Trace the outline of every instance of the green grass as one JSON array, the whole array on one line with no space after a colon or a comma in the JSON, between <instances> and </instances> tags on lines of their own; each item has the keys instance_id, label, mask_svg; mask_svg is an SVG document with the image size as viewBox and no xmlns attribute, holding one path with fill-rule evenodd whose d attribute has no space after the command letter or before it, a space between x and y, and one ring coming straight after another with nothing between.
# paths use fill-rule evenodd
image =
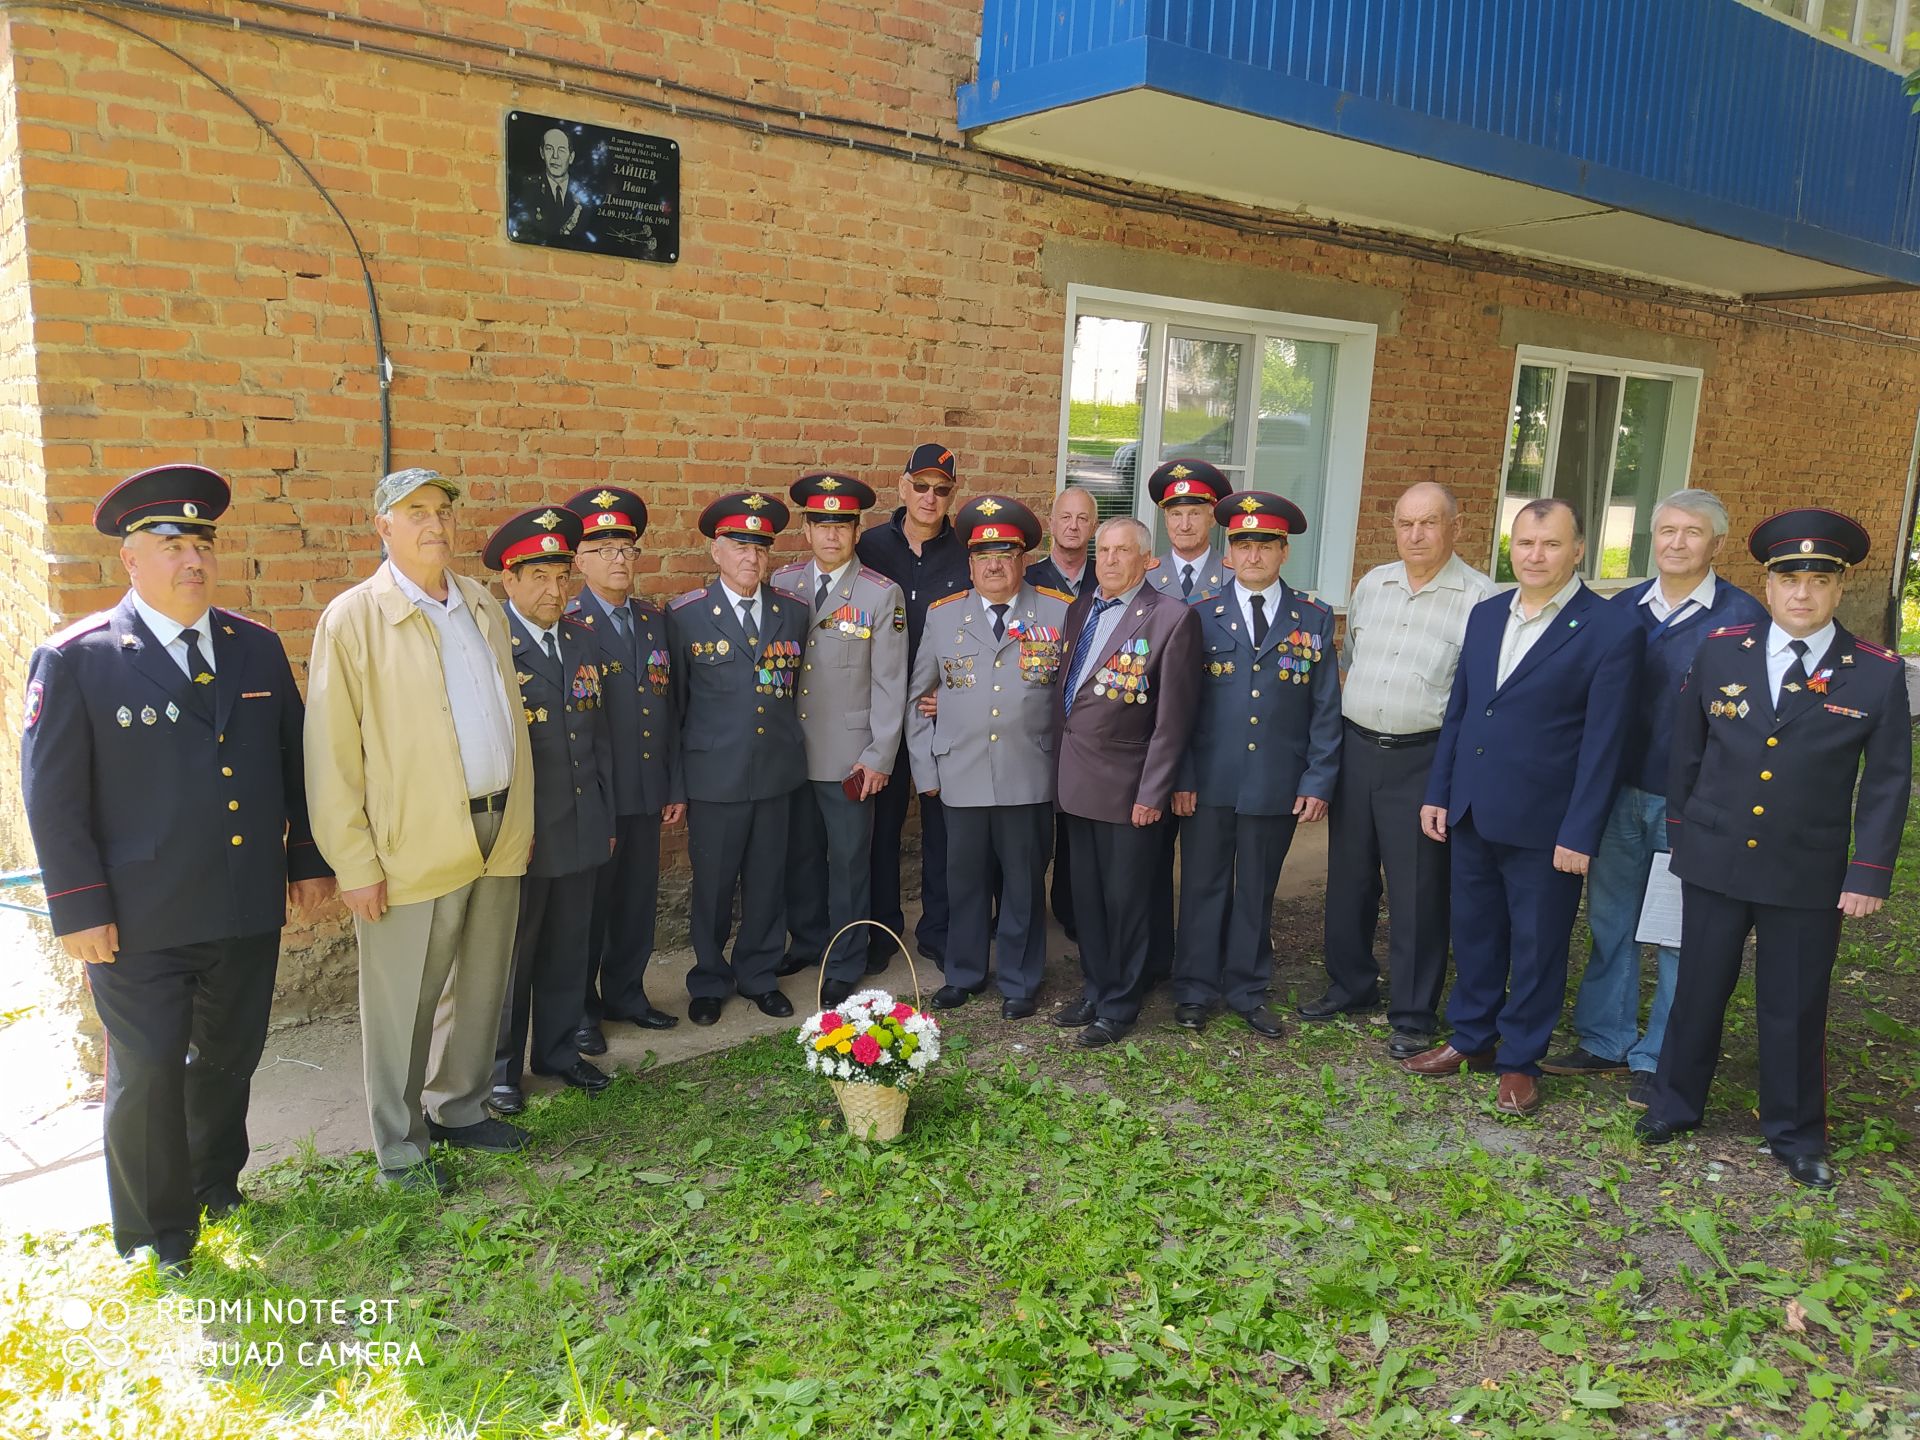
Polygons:
<instances>
[{"instance_id":1,"label":"green grass","mask_svg":"<svg viewBox=\"0 0 1920 1440\"><path fill-rule=\"evenodd\" d=\"M1603 1436L1915 1436L1920 1426L1920 1010L1920 887L1903 861L1894 904L1872 925L1850 928L1836 972L1830 1066L1839 1193L1798 1192L1755 1146L1750 980L1736 997L1710 1123L1698 1138L1651 1154L1635 1147L1617 1085L1551 1081L1551 1105L1531 1124L1498 1117L1487 1080L1415 1081L1382 1060L1377 1031L1343 1022L1268 1045L1218 1022L1204 1037L1149 1028L1109 1053L1082 1053L1044 1026L1005 1026L978 1004L954 1025L949 1061L915 1094L906 1137L889 1147L852 1143L787 1038L620 1080L605 1097L559 1096L531 1107L532 1158L454 1157L462 1189L443 1201L376 1190L365 1161L305 1157L253 1183L264 1198L209 1234L190 1280L176 1288L114 1263L102 1240L12 1242L0 1256L0 1433L153 1437L638 1434L650 1423L675 1436ZM204 1337L241 1345L363 1338L419 1345L420 1361L367 1376L354 1366L168 1365L162 1347L193 1333L177 1316L180 1300L252 1302L253 1319L213 1319ZM131 1357L111 1372L62 1354L61 1300L129 1301ZM269 1322L264 1303L294 1297L374 1303L370 1324Z\"/></svg>"}]
</instances>

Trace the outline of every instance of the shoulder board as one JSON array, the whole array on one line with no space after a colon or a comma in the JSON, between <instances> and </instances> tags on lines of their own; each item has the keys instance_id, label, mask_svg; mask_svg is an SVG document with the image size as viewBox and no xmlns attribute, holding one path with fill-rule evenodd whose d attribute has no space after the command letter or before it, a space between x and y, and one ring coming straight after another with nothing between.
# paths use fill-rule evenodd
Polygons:
<instances>
[{"instance_id":1,"label":"shoulder board","mask_svg":"<svg viewBox=\"0 0 1920 1440\"><path fill-rule=\"evenodd\" d=\"M1034 586L1035 592L1070 605L1073 603L1074 597L1062 590L1046 586Z\"/></svg>"},{"instance_id":2,"label":"shoulder board","mask_svg":"<svg viewBox=\"0 0 1920 1440\"><path fill-rule=\"evenodd\" d=\"M858 572L860 577L882 585L890 585L895 583L891 577L868 566L862 565Z\"/></svg>"},{"instance_id":3,"label":"shoulder board","mask_svg":"<svg viewBox=\"0 0 1920 1440\"><path fill-rule=\"evenodd\" d=\"M641 618L658 618L662 612L659 607L638 597L630 597L629 602L634 614Z\"/></svg>"},{"instance_id":4,"label":"shoulder board","mask_svg":"<svg viewBox=\"0 0 1920 1440\"><path fill-rule=\"evenodd\" d=\"M671 610L677 610L707 595L708 587L703 586L678 596L668 603Z\"/></svg>"},{"instance_id":5,"label":"shoulder board","mask_svg":"<svg viewBox=\"0 0 1920 1440\"><path fill-rule=\"evenodd\" d=\"M952 602L966 598L972 594L972 590L969 588L958 591L934 601L928 607L929 612Z\"/></svg>"},{"instance_id":6,"label":"shoulder board","mask_svg":"<svg viewBox=\"0 0 1920 1440\"><path fill-rule=\"evenodd\" d=\"M1202 593L1201 587L1196 587L1195 593L1184 598L1184 602L1192 607L1219 600L1222 592ZM1164 593L1170 594L1173 592L1169 591Z\"/></svg>"},{"instance_id":7,"label":"shoulder board","mask_svg":"<svg viewBox=\"0 0 1920 1440\"><path fill-rule=\"evenodd\" d=\"M572 625L584 630L591 630L592 624L592 617L583 618L573 613L564 613L561 618L562 623Z\"/></svg>"},{"instance_id":8,"label":"shoulder board","mask_svg":"<svg viewBox=\"0 0 1920 1440\"><path fill-rule=\"evenodd\" d=\"M1900 663L1900 657L1889 650L1856 637L1854 641L1854 648L1858 651L1866 653L1889 662Z\"/></svg>"},{"instance_id":9,"label":"shoulder board","mask_svg":"<svg viewBox=\"0 0 1920 1440\"><path fill-rule=\"evenodd\" d=\"M265 623L234 611L214 607L214 613L218 614L222 619L238 621L269 633L275 633Z\"/></svg>"},{"instance_id":10,"label":"shoulder board","mask_svg":"<svg viewBox=\"0 0 1920 1440\"><path fill-rule=\"evenodd\" d=\"M1752 623L1726 626L1716 628L1710 631L1707 638L1715 638L1747 635L1754 627Z\"/></svg>"},{"instance_id":11,"label":"shoulder board","mask_svg":"<svg viewBox=\"0 0 1920 1440\"><path fill-rule=\"evenodd\" d=\"M109 610L95 613L72 623L51 637L46 643L51 648L59 648L84 635L106 627L111 621L113 612Z\"/></svg>"},{"instance_id":12,"label":"shoulder board","mask_svg":"<svg viewBox=\"0 0 1920 1440\"><path fill-rule=\"evenodd\" d=\"M1300 601L1305 605L1321 611L1326 614L1331 614L1331 608L1325 601L1321 600L1311 593L1297 595Z\"/></svg>"},{"instance_id":13,"label":"shoulder board","mask_svg":"<svg viewBox=\"0 0 1920 1440\"><path fill-rule=\"evenodd\" d=\"M804 570L810 562L803 560L790 563L779 568L774 573L778 575L782 575L797 571Z\"/></svg>"}]
</instances>

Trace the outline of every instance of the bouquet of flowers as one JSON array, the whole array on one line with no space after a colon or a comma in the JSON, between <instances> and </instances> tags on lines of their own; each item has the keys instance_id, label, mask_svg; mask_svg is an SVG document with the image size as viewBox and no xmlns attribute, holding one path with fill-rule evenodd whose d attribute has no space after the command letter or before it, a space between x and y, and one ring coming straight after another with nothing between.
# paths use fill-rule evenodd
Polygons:
<instances>
[{"instance_id":1,"label":"bouquet of flowers","mask_svg":"<svg viewBox=\"0 0 1920 1440\"><path fill-rule=\"evenodd\" d=\"M933 1017L881 990L858 991L834 1008L809 1017L797 1034L809 1071L825 1076L833 1084L852 1133L885 1139L897 1136L904 1121L908 1089L940 1057L941 1031Z\"/></svg>"}]
</instances>

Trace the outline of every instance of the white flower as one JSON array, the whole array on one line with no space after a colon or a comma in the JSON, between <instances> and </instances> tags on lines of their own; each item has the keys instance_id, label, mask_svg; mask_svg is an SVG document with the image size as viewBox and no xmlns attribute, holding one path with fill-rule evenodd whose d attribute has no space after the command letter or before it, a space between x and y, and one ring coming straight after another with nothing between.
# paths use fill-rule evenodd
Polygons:
<instances>
[{"instance_id":1,"label":"white flower","mask_svg":"<svg viewBox=\"0 0 1920 1440\"><path fill-rule=\"evenodd\" d=\"M907 1059L907 1063L911 1070L918 1072L924 1070L934 1057L925 1049L920 1049Z\"/></svg>"}]
</instances>

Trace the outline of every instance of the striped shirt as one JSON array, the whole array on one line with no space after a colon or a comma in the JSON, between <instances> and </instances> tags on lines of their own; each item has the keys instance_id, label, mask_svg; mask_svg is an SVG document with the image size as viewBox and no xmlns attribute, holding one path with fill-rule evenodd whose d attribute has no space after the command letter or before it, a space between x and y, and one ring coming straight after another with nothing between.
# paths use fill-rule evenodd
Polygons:
<instances>
[{"instance_id":1,"label":"striped shirt","mask_svg":"<svg viewBox=\"0 0 1920 1440\"><path fill-rule=\"evenodd\" d=\"M396 585L436 629L446 691L470 799L506 790L513 776L514 752L512 725L520 717L509 705L493 653L457 586L447 579L448 597L443 601L430 596L395 566L390 566Z\"/></svg>"},{"instance_id":2,"label":"striped shirt","mask_svg":"<svg viewBox=\"0 0 1920 1440\"><path fill-rule=\"evenodd\" d=\"M1346 719L1369 730L1396 735L1434 731L1441 727L1470 611L1496 588L1485 574L1465 564L1456 553L1417 593L1409 587L1404 561L1373 568L1355 587L1348 606L1342 709Z\"/></svg>"}]
</instances>

